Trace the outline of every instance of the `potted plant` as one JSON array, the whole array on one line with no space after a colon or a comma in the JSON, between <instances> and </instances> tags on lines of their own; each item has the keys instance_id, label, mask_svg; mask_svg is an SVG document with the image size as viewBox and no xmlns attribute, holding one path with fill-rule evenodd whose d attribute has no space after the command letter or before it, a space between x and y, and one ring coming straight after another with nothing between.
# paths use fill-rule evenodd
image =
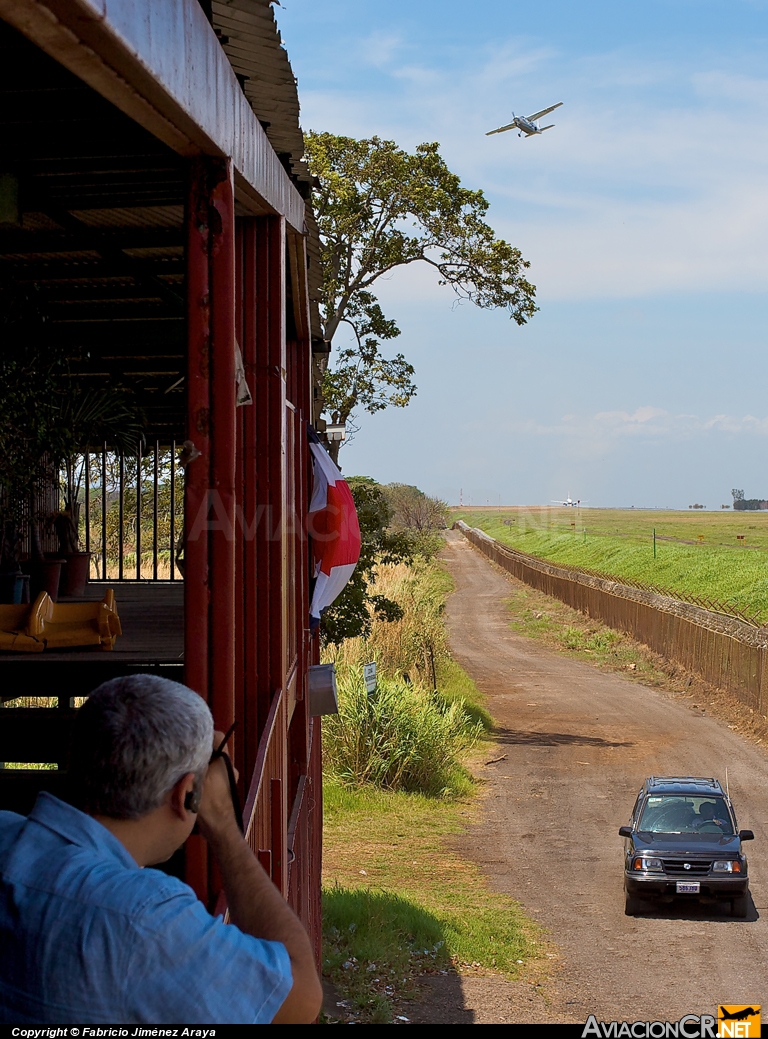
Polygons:
<instances>
[{"instance_id":1,"label":"potted plant","mask_svg":"<svg viewBox=\"0 0 768 1039\"><path fill-rule=\"evenodd\" d=\"M90 553L80 549L79 534L80 502L76 497L66 497L64 509L57 513L53 521L59 545L58 555L66 561L60 593L67 596L78 597L83 595L90 571Z\"/></svg>"},{"instance_id":2,"label":"potted plant","mask_svg":"<svg viewBox=\"0 0 768 1039\"><path fill-rule=\"evenodd\" d=\"M44 589L56 600L62 566L70 567L65 588L68 594L82 594L88 571L88 556L79 549L80 496L85 452L91 446L112 442L120 449L134 449L142 433L142 419L128 392L118 387L85 388L69 371L68 359L61 343L54 340L38 288L24 289L14 286L0 289L0 528L3 532L0 554L0 596L16 597L20 566L30 573L32 594ZM46 556L41 545L41 529L54 527L58 538L59 554ZM22 533L26 530L29 549L27 560L21 560ZM51 498L60 499L63 472L64 509L52 505Z\"/></svg>"},{"instance_id":3,"label":"potted plant","mask_svg":"<svg viewBox=\"0 0 768 1039\"><path fill-rule=\"evenodd\" d=\"M41 491L50 478L52 461L48 451L55 442L59 404L57 397L60 377L65 371L63 355L53 343L41 297L36 287L22 289L16 286L0 287L0 337L3 345L0 354L0 528L3 532L0 560L0 592L7 601L18 597L23 531L28 533L29 553L24 568L30 573L33 592L44 588L56 598L61 560L44 558L39 529L46 518L41 503Z\"/></svg>"}]
</instances>

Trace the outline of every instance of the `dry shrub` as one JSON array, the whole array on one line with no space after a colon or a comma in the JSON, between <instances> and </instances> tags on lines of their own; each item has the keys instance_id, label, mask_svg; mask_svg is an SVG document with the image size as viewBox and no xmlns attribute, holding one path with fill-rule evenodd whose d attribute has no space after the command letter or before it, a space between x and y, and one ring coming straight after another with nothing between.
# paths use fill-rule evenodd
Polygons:
<instances>
[{"instance_id":1,"label":"dry shrub","mask_svg":"<svg viewBox=\"0 0 768 1039\"><path fill-rule=\"evenodd\" d=\"M397 602L403 608L403 618L398 621L387 622L373 618L370 638L347 639L339 648L329 647L327 659L334 660L341 675L351 668L359 668L365 663L376 660L381 676L395 678L407 675L409 680L431 689L435 688L440 665L449 657L443 617L445 599L450 586L450 579L436 564L418 560L412 565L401 564L379 567L373 591Z\"/></svg>"}]
</instances>

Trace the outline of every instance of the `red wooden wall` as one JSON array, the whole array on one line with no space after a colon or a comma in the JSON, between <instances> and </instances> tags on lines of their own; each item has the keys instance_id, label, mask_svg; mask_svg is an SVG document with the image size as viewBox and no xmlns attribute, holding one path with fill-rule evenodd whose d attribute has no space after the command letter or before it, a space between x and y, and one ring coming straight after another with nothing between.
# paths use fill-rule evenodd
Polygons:
<instances>
[{"instance_id":1,"label":"red wooden wall","mask_svg":"<svg viewBox=\"0 0 768 1039\"><path fill-rule=\"evenodd\" d=\"M319 957L322 807L319 721L308 714L307 669L319 651L309 636L309 548L304 528L311 478L306 433L311 401L311 365L305 243L301 236L288 235L282 216L236 217L231 167L226 160L202 159L191 161L188 209L188 436L200 453L186 469L185 545L186 683L208 699L218 729L237 723L231 748L240 777L247 837L257 856L310 929ZM187 878L210 906L216 904L220 885L202 839L191 837L187 850ZM235 343L239 346L252 403L237 408L235 392Z\"/></svg>"}]
</instances>

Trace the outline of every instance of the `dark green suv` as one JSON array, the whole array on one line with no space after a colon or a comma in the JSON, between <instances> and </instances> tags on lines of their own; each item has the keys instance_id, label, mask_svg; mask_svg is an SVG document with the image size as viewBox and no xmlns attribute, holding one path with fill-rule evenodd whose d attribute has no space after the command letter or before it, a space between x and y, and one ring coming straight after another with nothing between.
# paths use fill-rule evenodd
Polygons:
<instances>
[{"instance_id":1,"label":"dark green suv","mask_svg":"<svg viewBox=\"0 0 768 1039\"><path fill-rule=\"evenodd\" d=\"M625 912L631 916L641 911L645 900L661 900L669 902L676 898L709 901L730 901L732 916L744 918L747 914L749 886L746 857L742 851L742 842L754 839L752 830L739 830L730 798L716 779L687 777L648 777L638 795L629 825L620 827L619 835L625 838Z\"/></svg>"}]
</instances>

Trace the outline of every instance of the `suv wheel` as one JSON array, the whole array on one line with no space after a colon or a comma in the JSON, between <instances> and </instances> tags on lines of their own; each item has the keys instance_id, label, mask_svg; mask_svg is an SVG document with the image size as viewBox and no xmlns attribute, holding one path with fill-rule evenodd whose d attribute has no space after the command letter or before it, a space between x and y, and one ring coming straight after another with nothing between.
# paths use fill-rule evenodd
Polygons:
<instances>
[{"instance_id":1,"label":"suv wheel","mask_svg":"<svg viewBox=\"0 0 768 1039\"><path fill-rule=\"evenodd\" d=\"M642 911L644 904L642 900L625 892L625 915L630 916L636 915Z\"/></svg>"},{"instance_id":2,"label":"suv wheel","mask_svg":"<svg viewBox=\"0 0 768 1039\"><path fill-rule=\"evenodd\" d=\"M731 916L737 918L743 919L747 916L748 906L748 895L746 894L731 899Z\"/></svg>"}]
</instances>

